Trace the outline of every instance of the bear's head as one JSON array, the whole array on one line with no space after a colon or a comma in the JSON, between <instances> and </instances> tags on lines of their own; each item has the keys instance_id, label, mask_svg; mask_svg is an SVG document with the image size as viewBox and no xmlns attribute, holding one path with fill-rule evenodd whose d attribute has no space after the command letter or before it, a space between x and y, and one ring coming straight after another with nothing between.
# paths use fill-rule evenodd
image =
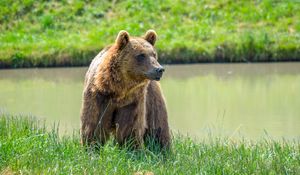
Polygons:
<instances>
[{"instance_id":1,"label":"bear's head","mask_svg":"<svg viewBox=\"0 0 300 175\"><path fill-rule=\"evenodd\" d=\"M156 41L157 35L154 30L148 30L143 37L130 37L128 32L121 30L118 35L115 42L116 49L118 50L118 60L120 60L122 69L121 70L123 75L125 75L130 78L136 80L142 80L142 81L147 79L152 80L160 80L162 76L165 69L158 63L157 53L154 47Z\"/></svg>"}]
</instances>

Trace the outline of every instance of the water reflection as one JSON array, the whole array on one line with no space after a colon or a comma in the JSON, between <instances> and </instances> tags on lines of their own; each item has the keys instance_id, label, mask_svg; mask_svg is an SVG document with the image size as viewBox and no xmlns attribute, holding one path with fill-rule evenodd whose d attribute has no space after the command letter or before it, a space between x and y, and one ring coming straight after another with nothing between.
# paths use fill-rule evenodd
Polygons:
<instances>
[{"instance_id":1,"label":"water reflection","mask_svg":"<svg viewBox=\"0 0 300 175\"><path fill-rule=\"evenodd\" d=\"M199 138L205 137L209 134L237 138L244 137L252 139L258 139L265 136L265 130L272 137L276 139L283 137L290 139L299 139L300 135L300 91L300 63L272 63L270 64L224 64L166 65L166 74L161 82L167 101L168 110L170 115L170 123L173 130ZM81 105L81 97L84 75L87 68L51 68L49 69L32 69L0 70L0 109L12 113L31 114L46 119L48 123L60 122L60 130L69 132L79 128L79 113Z\"/></svg>"}]
</instances>

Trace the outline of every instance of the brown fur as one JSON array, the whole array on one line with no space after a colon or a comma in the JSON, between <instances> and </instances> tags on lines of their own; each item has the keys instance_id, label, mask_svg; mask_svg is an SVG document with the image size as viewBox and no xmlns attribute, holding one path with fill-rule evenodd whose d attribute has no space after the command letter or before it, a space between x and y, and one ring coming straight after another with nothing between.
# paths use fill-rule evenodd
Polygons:
<instances>
[{"instance_id":1,"label":"brown fur","mask_svg":"<svg viewBox=\"0 0 300 175\"><path fill-rule=\"evenodd\" d=\"M143 145L144 137L151 137L157 140L161 145L161 147L169 147L170 141L169 128L167 118L167 113L164 98L161 92L159 82L150 79L147 73L160 65L157 61L154 45L156 40L156 33L150 29L143 38L134 37L130 37L126 31L121 31L116 40L115 44L102 50L93 60L86 74L83 95L83 101L81 113L81 140L83 144L87 143L90 144L97 141L103 145L112 133L120 145L124 144L127 140L132 138L135 146L139 147ZM136 56L142 53L145 55L139 60Z\"/></svg>"}]
</instances>

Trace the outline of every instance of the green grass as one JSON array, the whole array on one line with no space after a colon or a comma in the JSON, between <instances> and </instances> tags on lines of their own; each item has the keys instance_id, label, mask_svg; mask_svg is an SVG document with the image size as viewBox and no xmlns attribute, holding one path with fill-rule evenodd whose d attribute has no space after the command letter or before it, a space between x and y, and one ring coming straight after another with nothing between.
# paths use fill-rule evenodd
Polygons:
<instances>
[{"instance_id":1,"label":"green grass","mask_svg":"<svg viewBox=\"0 0 300 175\"><path fill-rule=\"evenodd\" d=\"M79 132L74 132L73 136L69 136L59 137L55 125L51 131L46 129L42 123L30 117L14 116L1 114L0 119L0 172L5 173L32 174L132 174L136 172L152 172L155 174L300 174L300 149L299 142L291 142L266 140L258 142L252 142L243 140L237 141L233 141L229 139L214 139L204 142L196 142L188 138L178 136L174 136L171 151L165 152L158 151L156 146L152 144L147 148L135 151L128 149L119 147L112 142L109 143L97 150L87 150L79 144Z\"/></svg>"},{"instance_id":2,"label":"green grass","mask_svg":"<svg viewBox=\"0 0 300 175\"><path fill-rule=\"evenodd\" d=\"M73 66L87 65L100 49L113 42L118 32L123 28L133 35L141 35L149 28L155 29L160 37L157 46L162 63L224 62L274 61L300 61L300 3L291 0L283 1L262 0L252 1L240 1L226 0L222 1L196 0L185 2L180 0L154 1L145 0L141 1L130 0L120 1L82 1L78 0L68 1L0 0L0 67L20 67Z\"/></svg>"}]
</instances>

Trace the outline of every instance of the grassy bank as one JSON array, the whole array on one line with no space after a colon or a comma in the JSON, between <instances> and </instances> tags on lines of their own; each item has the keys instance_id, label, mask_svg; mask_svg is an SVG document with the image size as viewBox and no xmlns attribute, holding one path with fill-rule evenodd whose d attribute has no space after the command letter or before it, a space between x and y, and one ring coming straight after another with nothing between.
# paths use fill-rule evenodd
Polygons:
<instances>
[{"instance_id":1,"label":"grassy bank","mask_svg":"<svg viewBox=\"0 0 300 175\"><path fill-rule=\"evenodd\" d=\"M136 172L152 172L155 174L195 174L199 173L208 174L300 174L300 159L299 143L281 142L267 140L256 143L244 141L233 142L229 140L215 139L208 142L203 142L197 143L191 139L175 136L173 140L173 146L172 151L162 153L156 150L155 145L150 146L150 148L134 151L119 147L112 143L107 144L98 151L92 150L85 150L79 143L79 134L76 133L72 136L59 137L56 130L48 131L43 126L43 124L31 118L10 116L1 114L0 119L0 172L4 173L37 174L126 174L132 174Z\"/></svg>"},{"instance_id":2,"label":"grassy bank","mask_svg":"<svg viewBox=\"0 0 300 175\"><path fill-rule=\"evenodd\" d=\"M235 1L231 0L221 1L211 1L207 0L183 2L179 0L171 1L134 1L130 0L120 1L81 1L77 0L69 1L36 1L32 0L20 1L7 0L0 2L0 67L21 67L74 66L88 65L90 61L101 48L113 42L119 30L124 29L133 35L142 35L147 29L152 28L156 30L159 36L157 47L159 51L161 62L166 63L222 62L276 61L291 61L300 60L300 4L294 1L272 1L268 0L256 1Z\"/></svg>"}]
</instances>

